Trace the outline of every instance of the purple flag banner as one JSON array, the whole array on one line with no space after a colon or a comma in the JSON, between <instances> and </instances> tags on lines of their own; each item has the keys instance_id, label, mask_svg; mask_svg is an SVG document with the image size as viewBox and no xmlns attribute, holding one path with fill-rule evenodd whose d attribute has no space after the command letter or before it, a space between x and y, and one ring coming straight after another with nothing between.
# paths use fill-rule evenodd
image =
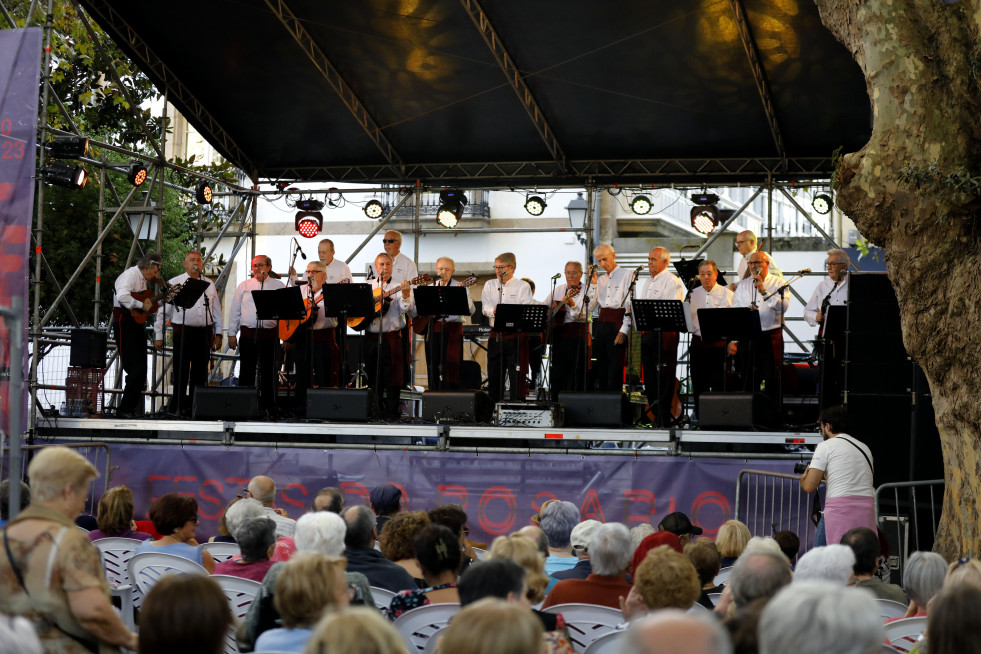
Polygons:
<instances>
[{"instance_id":1,"label":"purple flag banner","mask_svg":"<svg viewBox=\"0 0 981 654\"><path fill-rule=\"evenodd\" d=\"M42 30L38 28L0 30L0 306L10 306L12 297L24 298L22 327L27 343L28 325L28 280L30 230L32 221L36 154L39 80L41 56ZM10 381L11 364L26 367L26 347L23 352L10 352L9 331L5 320L0 316L0 428L9 433ZM29 385L25 383L20 398L13 398L27 408Z\"/></svg>"},{"instance_id":2,"label":"purple flag banner","mask_svg":"<svg viewBox=\"0 0 981 654\"><path fill-rule=\"evenodd\" d=\"M794 463L789 461L663 457L485 454L382 450L281 449L252 447L123 445L111 443L108 462L94 449L90 457L102 473L111 464L110 487L126 484L134 493L138 519L144 519L153 500L170 491L195 497L199 504L199 539L214 535L224 506L241 493L251 477L266 474L277 483L275 505L296 519L309 510L314 496L325 486L336 486L344 492L347 505L367 504L370 488L389 481L403 489L402 510L428 510L445 503L460 503L468 514L472 540L489 543L496 536L514 531L528 523L544 501L554 498L570 501L579 506L582 517L631 526L645 522L655 526L668 512L683 511L711 537L724 521L733 517L736 482L740 470L747 468L790 473ZM104 483L95 483L99 495Z\"/></svg>"}]
</instances>

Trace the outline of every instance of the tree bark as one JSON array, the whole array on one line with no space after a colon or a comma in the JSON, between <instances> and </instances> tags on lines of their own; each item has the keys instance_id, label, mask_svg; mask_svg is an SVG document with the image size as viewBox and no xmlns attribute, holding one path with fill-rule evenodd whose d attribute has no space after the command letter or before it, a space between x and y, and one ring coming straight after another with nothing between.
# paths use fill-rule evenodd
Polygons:
<instances>
[{"instance_id":1,"label":"tree bark","mask_svg":"<svg viewBox=\"0 0 981 654\"><path fill-rule=\"evenodd\" d=\"M981 553L981 442L981 366L977 360L981 347L981 318L978 273L981 268L978 228L981 144L981 91L979 87L981 0L816 0L823 23L855 57L865 76L873 113L873 132L863 150L843 156L835 176L837 203L869 240L884 248L888 274L898 298L905 348L923 369L930 385L943 451L946 487L942 520L934 549L949 559Z\"/></svg>"}]
</instances>

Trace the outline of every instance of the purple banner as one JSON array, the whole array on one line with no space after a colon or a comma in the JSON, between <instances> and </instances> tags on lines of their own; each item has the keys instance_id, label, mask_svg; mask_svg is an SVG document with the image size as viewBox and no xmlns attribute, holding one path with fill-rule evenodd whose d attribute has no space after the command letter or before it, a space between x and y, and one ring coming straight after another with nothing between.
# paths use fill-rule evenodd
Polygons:
<instances>
[{"instance_id":1,"label":"purple banner","mask_svg":"<svg viewBox=\"0 0 981 654\"><path fill-rule=\"evenodd\" d=\"M38 28L0 30L0 306L9 307L13 297L24 299L22 330L27 343L28 325L28 288L29 244L33 205L37 134L38 94L41 54L42 30ZM0 428L9 433L10 372L11 358L20 359L20 364L25 368L27 347L23 352L11 353L7 322L0 316ZM26 410L29 386L26 382L19 399Z\"/></svg>"},{"instance_id":2,"label":"purple banner","mask_svg":"<svg viewBox=\"0 0 981 654\"><path fill-rule=\"evenodd\" d=\"M198 536L206 538L216 533L217 521L226 503L238 496L253 475L269 475L277 484L276 506L285 509L294 520L309 510L314 495L326 485L342 488L348 505L367 503L370 488L389 481L404 490L404 510L427 510L444 503L460 503L468 514L472 540L489 543L495 536L513 531L528 523L544 501L553 498L571 501L579 507L583 517L628 524L651 523L655 528L660 519L672 511L683 511L710 536L733 515L737 474L745 468L789 473L794 463L782 461L615 456L476 454L386 450L380 451L305 449L145 446L110 444L111 486L125 484L134 491L138 517L145 517L152 500L168 492L177 492L197 498L201 523ZM102 473L108 464L94 448L90 457Z\"/></svg>"}]
</instances>

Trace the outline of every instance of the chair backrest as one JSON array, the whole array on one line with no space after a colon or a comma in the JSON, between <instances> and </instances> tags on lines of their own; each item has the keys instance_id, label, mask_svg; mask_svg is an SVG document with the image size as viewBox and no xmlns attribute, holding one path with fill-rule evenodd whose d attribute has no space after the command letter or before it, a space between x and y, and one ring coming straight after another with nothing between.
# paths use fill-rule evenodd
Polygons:
<instances>
[{"instance_id":1,"label":"chair backrest","mask_svg":"<svg viewBox=\"0 0 981 654\"><path fill-rule=\"evenodd\" d=\"M397 594L393 591L375 586L370 586L371 595L377 608L386 614L391 603L392 598Z\"/></svg>"},{"instance_id":2,"label":"chair backrest","mask_svg":"<svg viewBox=\"0 0 981 654\"><path fill-rule=\"evenodd\" d=\"M237 543L223 542L207 542L202 544L202 547L208 551L212 556L216 563L224 562L231 559L236 556L241 556L240 547Z\"/></svg>"},{"instance_id":3,"label":"chair backrest","mask_svg":"<svg viewBox=\"0 0 981 654\"><path fill-rule=\"evenodd\" d=\"M700 603L696 602L690 608L687 612L690 613L697 613L708 612L708 609Z\"/></svg>"},{"instance_id":4,"label":"chair backrest","mask_svg":"<svg viewBox=\"0 0 981 654\"><path fill-rule=\"evenodd\" d=\"M222 589L229 601L232 613L236 620L243 620L254 598L258 593L261 587L261 583L256 581L228 575L212 575L212 579L216 581ZM237 654L238 650L234 624L225 635L225 654Z\"/></svg>"},{"instance_id":5,"label":"chair backrest","mask_svg":"<svg viewBox=\"0 0 981 654\"><path fill-rule=\"evenodd\" d=\"M435 654L439 640L448 627L448 625L439 628L431 634L425 643L424 654Z\"/></svg>"},{"instance_id":6,"label":"chair backrest","mask_svg":"<svg viewBox=\"0 0 981 654\"><path fill-rule=\"evenodd\" d=\"M907 652L912 649L916 641L926 628L927 622L927 618L922 616L902 619L888 623L884 625L886 639L891 647L901 652Z\"/></svg>"},{"instance_id":7,"label":"chair backrest","mask_svg":"<svg viewBox=\"0 0 981 654\"><path fill-rule=\"evenodd\" d=\"M584 651L584 654L617 654L621 650L622 640L625 636L627 630L617 630L602 635L598 637L589 644Z\"/></svg>"},{"instance_id":8,"label":"chair backrest","mask_svg":"<svg viewBox=\"0 0 981 654\"><path fill-rule=\"evenodd\" d=\"M486 551L485 549L477 548L473 548L473 550L479 560L484 560L486 556Z\"/></svg>"},{"instance_id":9,"label":"chair backrest","mask_svg":"<svg viewBox=\"0 0 981 654\"><path fill-rule=\"evenodd\" d=\"M722 593L710 593L709 592L708 597L711 601L713 605L713 606L717 605Z\"/></svg>"},{"instance_id":10,"label":"chair backrest","mask_svg":"<svg viewBox=\"0 0 981 654\"><path fill-rule=\"evenodd\" d=\"M393 624L402 636L411 654L422 654L425 650L427 640L439 629L446 626L451 618L459 611L461 605L454 603L429 604L410 610L398 617Z\"/></svg>"},{"instance_id":11,"label":"chair backrest","mask_svg":"<svg viewBox=\"0 0 981 654\"><path fill-rule=\"evenodd\" d=\"M878 607L880 611L880 615L885 619L902 618L906 613L908 607L902 603L892 600L881 598L877 598Z\"/></svg>"},{"instance_id":12,"label":"chair backrest","mask_svg":"<svg viewBox=\"0 0 981 654\"><path fill-rule=\"evenodd\" d=\"M733 567L729 566L730 567L721 568L719 572L714 579L714 585L718 586L728 582L729 577L731 574Z\"/></svg>"},{"instance_id":13,"label":"chair backrest","mask_svg":"<svg viewBox=\"0 0 981 654\"><path fill-rule=\"evenodd\" d=\"M570 603L551 606L544 611L559 614L563 616L572 645L577 652L584 652L589 645L600 636L612 631L624 621L620 611L609 607L589 604Z\"/></svg>"},{"instance_id":14,"label":"chair backrest","mask_svg":"<svg viewBox=\"0 0 981 654\"><path fill-rule=\"evenodd\" d=\"M106 577L112 587L117 587L131 583L127 566L135 551L142 541L135 539L116 537L106 537L92 542L101 552Z\"/></svg>"},{"instance_id":15,"label":"chair backrest","mask_svg":"<svg viewBox=\"0 0 981 654\"><path fill-rule=\"evenodd\" d=\"M139 592L140 601L149 593L155 583L165 575L186 573L208 575L207 571L204 567L189 559L171 554L160 552L145 552L134 554L130 559L127 566L131 582Z\"/></svg>"}]
</instances>

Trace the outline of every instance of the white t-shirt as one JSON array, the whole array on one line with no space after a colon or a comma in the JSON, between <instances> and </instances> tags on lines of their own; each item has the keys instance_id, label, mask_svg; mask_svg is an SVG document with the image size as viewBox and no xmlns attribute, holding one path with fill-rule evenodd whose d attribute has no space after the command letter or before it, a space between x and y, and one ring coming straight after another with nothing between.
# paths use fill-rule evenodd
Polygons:
<instances>
[{"instance_id":1,"label":"white t-shirt","mask_svg":"<svg viewBox=\"0 0 981 654\"><path fill-rule=\"evenodd\" d=\"M846 434L840 434L817 445L809 467L825 472L826 498L850 496L874 497L873 474L869 461L874 463L870 450L865 444ZM868 457L868 462L856 446L856 444Z\"/></svg>"}]
</instances>

